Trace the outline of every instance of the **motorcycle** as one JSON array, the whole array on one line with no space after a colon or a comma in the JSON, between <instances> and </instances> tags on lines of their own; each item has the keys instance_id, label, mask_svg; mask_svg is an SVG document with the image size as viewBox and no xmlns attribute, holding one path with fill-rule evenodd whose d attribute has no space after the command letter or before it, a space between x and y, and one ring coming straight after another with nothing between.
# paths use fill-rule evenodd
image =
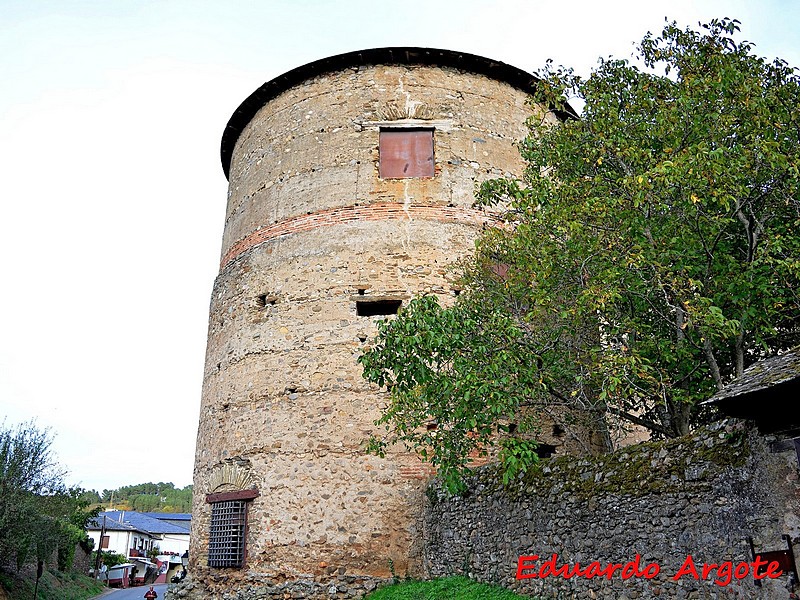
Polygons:
<instances>
[{"instance_id":1,"label":"motorcycle","mask_svg":"<svg viewBox=\"0 0 800 600\"><path fill-rule=\"evenodd\" d=\"M177 573L171 578L171 583L180 583L185 578L186 574L186 569L184 569Z\"/></svg>"}]
</instances>

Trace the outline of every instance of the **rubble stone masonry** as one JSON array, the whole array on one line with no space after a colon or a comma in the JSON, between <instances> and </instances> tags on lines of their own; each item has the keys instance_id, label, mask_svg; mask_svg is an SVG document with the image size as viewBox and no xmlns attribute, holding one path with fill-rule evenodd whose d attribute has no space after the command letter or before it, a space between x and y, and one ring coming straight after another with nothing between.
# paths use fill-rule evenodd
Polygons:
<instances>
[{"instance_id":1,"label":"rubble stone masonry","mask_svg":"<svg viewBox=\"0 0 800 600\"><path fill-rule=\"evenodd\" d=\"M789 598L789 575L756 581L751 570L743 566L753 561L748 538L752 538L757 552L787 549L784 534L795 540L800 532L800 485L794 441L764 435L741 421L722 421L681 438L630 446L596 458L568 456L547 460L510 486L502 486L489 467L475 475L463 496L448 496L435 483L428 489L424 523L425 565L431 577L462 573L481 581L493 582L537 598L624 600L659 598L679 600L703 599L774 600ZM611 576L585 574L594 562L596 570L621 565ZM638 574L623 569L639 556ZM577 567L584 575L572 574Z\"/></svg>"},{"instance_id":2,"label":"rubble stone masonry","mask_svg":"<svg viewBox=\"0 0 800 600\"><path fill-rule=\"evenodd\" d=\"M364 382L357 359L376 332L377 317L357 316L356 303L390 299L406 301L416 294L434 293L446 300L456 293L448 278L449 265L470 251L480 230L492 217L472 207L475 186L483 179L521 174L523 166L516 144L526 135L525 121L532 113L525 91L498 79L448 66L405 64L400 59L392 64L355 64L320 73L287 88L265 103L239 134L231 156L229 192L220 271L213 289L195 468L190 583L179 591L183 598L357 597L392 576L421 573L420 525L423 488L431 472L413 455L397 447L384 459L365 454L364 441L373 433L383 400L380 391ZM210 568L207 563L211 509L205 495L257 488L259 496L248 500L245 562L242 568ZM380 179L378 168L379 130L393 125L434 128L435 177L413 179Z\"/></svg>"}]
</instances>

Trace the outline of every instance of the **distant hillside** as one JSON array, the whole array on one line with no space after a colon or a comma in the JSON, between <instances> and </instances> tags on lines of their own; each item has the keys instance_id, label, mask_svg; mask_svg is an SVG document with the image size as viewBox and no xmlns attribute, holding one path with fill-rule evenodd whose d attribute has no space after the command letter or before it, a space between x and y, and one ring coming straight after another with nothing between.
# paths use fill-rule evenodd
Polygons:
<instances>
[{"instance_id":1,"label":"distant hillside","mask_svg":"<svg viewBox=\"0 0 800 600\"><path fill-rule=\"evenodd\" d=\"M95 490L88 490L83 493L81 498L103 508L111 508L123 510L133 510L143 512L191 512L193 486L189 485L183 488L176 488L173 483L158 482L160 483L146 483L124 486L114 490L104 489L101 494Z\"/></svg>"}]
</instances>

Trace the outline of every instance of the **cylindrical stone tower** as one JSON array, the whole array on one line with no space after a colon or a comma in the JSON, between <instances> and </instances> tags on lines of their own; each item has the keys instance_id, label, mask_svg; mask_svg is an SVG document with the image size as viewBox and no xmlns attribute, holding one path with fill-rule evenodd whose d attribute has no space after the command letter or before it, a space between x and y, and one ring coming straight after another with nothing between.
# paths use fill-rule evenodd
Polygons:
<instances>
[{"instance_id":1,"label":"cylindrical stone tower","mask_svg":"<svg viewBox=\"0 0 800 600\"><path fill-rule=\"evenodd\" d=\"M194 477L195 496L190 569L196 598L302 597L356 597L392 575L418 572L418 516L424 482L430 473L416 457L398 448L384 459L365 454L364 445L384 404L381 393L362 379L358 356L376 333L376 320L391 314L415 294L455 295L447 277L448 265L471 250L475 237L490 217L472 207L475 184L486 178L520 174L523 164L515 144L526 135L525 122L533 110L527 101L533 77L518 69L474 55L422 48L382 48L334 56L293 70L263 85L234 112L222 139L222 163L230 183L220 269L211 300L208 342Z\"/></svg>"}]
</instances>

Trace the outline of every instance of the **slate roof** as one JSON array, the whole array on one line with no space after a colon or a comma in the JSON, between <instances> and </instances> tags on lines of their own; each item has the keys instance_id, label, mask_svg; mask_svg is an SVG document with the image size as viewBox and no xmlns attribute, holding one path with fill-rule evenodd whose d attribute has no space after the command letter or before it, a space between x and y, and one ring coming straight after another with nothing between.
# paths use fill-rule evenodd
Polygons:
<instances>
[{"instance_id":1,"label":"slate roof","mask_svg":"<svg viewBox=\"0 0 800 600\"><path fill-rule=\"evenodd\" d=\"M191 521L192 517L191 513L172 513L150 512L142 512L143 515L153 518L166 521L186 521L188 525Z\"/></svg>"},{"instance_id":2,"label":"slate roof","mask_svg":"<svg viewBox=\"0 0 800 600\"><path fill-rule=\"evenodd\" d=\"M763 433L789 433L800 436L800 402L796 402L800 394L800 347L796 347L786 353L757 362L745 370L741 376L732 382L705 403L716 407L727 416L746 419L754 421Z\"/></svg>"},{"instance_id":3,"label":"slate roof","mask_svg":"<svg viewBox=\"0 0 800 600\"><path fill-rule=\"evenodd\" d=\"M137 528L126 522L120 522L108 516L108 513L100 513L98 516L88 522L86 526L87 530L101 530L104 525L104 515L106 516L105 523L105 529L108 531L138 531L142 533L150 533L148 532Z\"/></svg>"},{"instance_id":4,"label":"slate roof","mask_svg":"<svg viewBox=\"0 0 800 600\"><path fill-rule=\"evenodd\" d=\"M167 534L189 534L188 529L150 516L147 514L134 511L105 511L92 521L87 528L92 529L101 529L103 522L104 514L106 518L106 530L139 531L150 535ZM148 513L151 514L160 514L158 513Z\"/></svg>"},{"instance_id":5,"label":"slate roof","mask_svg":"<svg viewBox=\"0 0 800 600\"><path fill-rule=\"evenodd\" d=\"M711 399L712 402L727 398L750 394L778 386L796 379L800 379L800 346L784 354L756 362L744 371L742 375L728 385Z\"/></svg>"}]
</instances>

